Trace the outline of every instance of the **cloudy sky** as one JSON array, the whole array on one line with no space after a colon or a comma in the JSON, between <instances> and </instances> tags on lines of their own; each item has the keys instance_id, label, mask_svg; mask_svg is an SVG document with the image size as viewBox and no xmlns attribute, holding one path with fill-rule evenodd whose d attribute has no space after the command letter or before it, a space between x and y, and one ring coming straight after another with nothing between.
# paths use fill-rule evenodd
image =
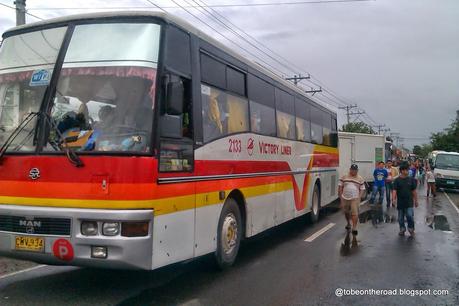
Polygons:
<instances>
[{"instance_id":1,"label":"cloudy sky","mask_svg":"<svg viewBox=\"0 0 459 306\"><path fill-rule=\"evenodd\" d=\"M459 0L382 0L341 3L315 3L294 5L214 7L213 9L280 56L290 63L290 68L284 67L237 37L197 8L187 7L189 11L222 33L226 38L206 26L181 8L170 8L176 5L172 0L151 0L172 13L180 16L232 48L242 47L250 51L252 58L259 62L264 62L286 74L311 73L314 82L323 86L329 91L313 96L334 106L341 103L356 104L368 114L350 117L372 123L384 124L394 132L400 132L406 146L425 143L432 132L439 131L448 126L455 117L455 112L459 107ZM126 7L141 9L154 9L148 0L27 0L28 13L44 19L65 15L96 11L102 8ZM306 2L299 0L258 0L254 1L240 0L196 0L197 3L210 5L227 4L254 3ZM15 25L15 10L0 5L0 33ZM197 4L191 0L175 0L179 5ZM14 0L0 0L4 5L13 6ZM345 122L344 112L339 110L341 124ZM33 22L38 20L29 15L26 22ZM303 80L305 86L317 86Z\"/></svg>"}]
</instances>

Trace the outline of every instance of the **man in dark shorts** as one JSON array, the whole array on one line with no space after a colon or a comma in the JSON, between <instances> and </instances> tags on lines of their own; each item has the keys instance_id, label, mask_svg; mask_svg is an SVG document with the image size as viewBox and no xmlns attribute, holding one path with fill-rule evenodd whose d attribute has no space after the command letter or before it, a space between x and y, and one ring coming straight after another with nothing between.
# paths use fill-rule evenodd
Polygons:
<instances>
[{"instance_id":1,"label":"man in dark shorts","mask_svg":"<svg viewBox=\"0 0 459 306\"><path fill-rule=\"evenodd\" d=\"M404 236L406 231L405 220L405 216L407 221L408 226L408 230L411 236L414 237L414 210L413 205L418 208L418 202L416 188L417 184L415 179L409 176L409 166L407 163L403 163L400 167L400 176L396 178L393 184L393 195L394 203L396 203L398 211L398 217L400 228L399 236Z\"/></svg>"}]
</instances>

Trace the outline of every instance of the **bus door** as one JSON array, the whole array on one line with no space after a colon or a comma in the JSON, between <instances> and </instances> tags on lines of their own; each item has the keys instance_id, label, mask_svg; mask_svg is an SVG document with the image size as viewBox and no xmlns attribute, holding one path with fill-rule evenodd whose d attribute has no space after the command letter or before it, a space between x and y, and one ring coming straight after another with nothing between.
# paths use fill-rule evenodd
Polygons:
<instances>
[{"instance_id":1,"label":"bus door","mask_svg":"<svg viewBox=\"0 0 459 306\"><path fill-rule=\"evenodd\" d=\"M153 261L154 267L191 258L194 254L194 228L196 196L195 183L191 179L194 175L193 134L192 136L191 122L192 106L191 108L190 79L172 74L168 74L166 78L166 108L160 118L159 167L158 178L160 198L165 198L165 202L160 204L161 211L155 211L153 253L154 251Z\"/></svg>"}]
</instances>

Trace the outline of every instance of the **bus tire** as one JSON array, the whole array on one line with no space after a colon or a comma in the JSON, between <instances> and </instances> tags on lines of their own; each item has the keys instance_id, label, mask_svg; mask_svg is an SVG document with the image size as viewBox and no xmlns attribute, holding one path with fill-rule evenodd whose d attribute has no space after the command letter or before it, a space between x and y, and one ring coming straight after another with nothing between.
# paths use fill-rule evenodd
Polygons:
<instances>
[{"instance_id":1,"label":"bus tire","mask_svg":"<svg viewBox=\"0 0 459 306\"><path fill-rule=\"evenodd\" d=\"M222 270L229 267L234 263L238 253L242 236L242 220L240 211L235 200L229 197L225 202L219 219L217 233L217 247L215 255L217 266Z\"/></svg>"},{"instance_id":2,"label":"bus tire","mask_svg":"<svg viewBox=\"0 0 459 306\"><path fill-rule=\"evenodd\" d=\"M319 218L320 208L321 208L320 201L321 196L320 194L320 190L318 184L315 184L313 191L311 210L311 211L309 215L310 216L310 220L312 223L316 223L317 222Z\"/></svg>"}]
</instances>

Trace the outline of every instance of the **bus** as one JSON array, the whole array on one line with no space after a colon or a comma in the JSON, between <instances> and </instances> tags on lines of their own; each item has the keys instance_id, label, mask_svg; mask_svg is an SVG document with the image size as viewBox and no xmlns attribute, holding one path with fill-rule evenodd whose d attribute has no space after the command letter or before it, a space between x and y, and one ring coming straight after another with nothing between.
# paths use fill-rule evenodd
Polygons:
<instances>
[{"instance_id":1,"label":"bus","mask_svg":"<svg viewBox=\"0 0 459 306\"><path fill-rule=\"evenodd\" d=\"M132 11L68 16L17 27L4 33L0 56L0 249L0 255L47 264L149 270L213 253L219 266L223 268L234 264L242 240L305 214L315 221L319 218L319 210L337 198L337 168L339 162L336 113L314 102L301 90L261 66L246 59L180 19L165 13Z\"/></svg>"}]
</instances>

